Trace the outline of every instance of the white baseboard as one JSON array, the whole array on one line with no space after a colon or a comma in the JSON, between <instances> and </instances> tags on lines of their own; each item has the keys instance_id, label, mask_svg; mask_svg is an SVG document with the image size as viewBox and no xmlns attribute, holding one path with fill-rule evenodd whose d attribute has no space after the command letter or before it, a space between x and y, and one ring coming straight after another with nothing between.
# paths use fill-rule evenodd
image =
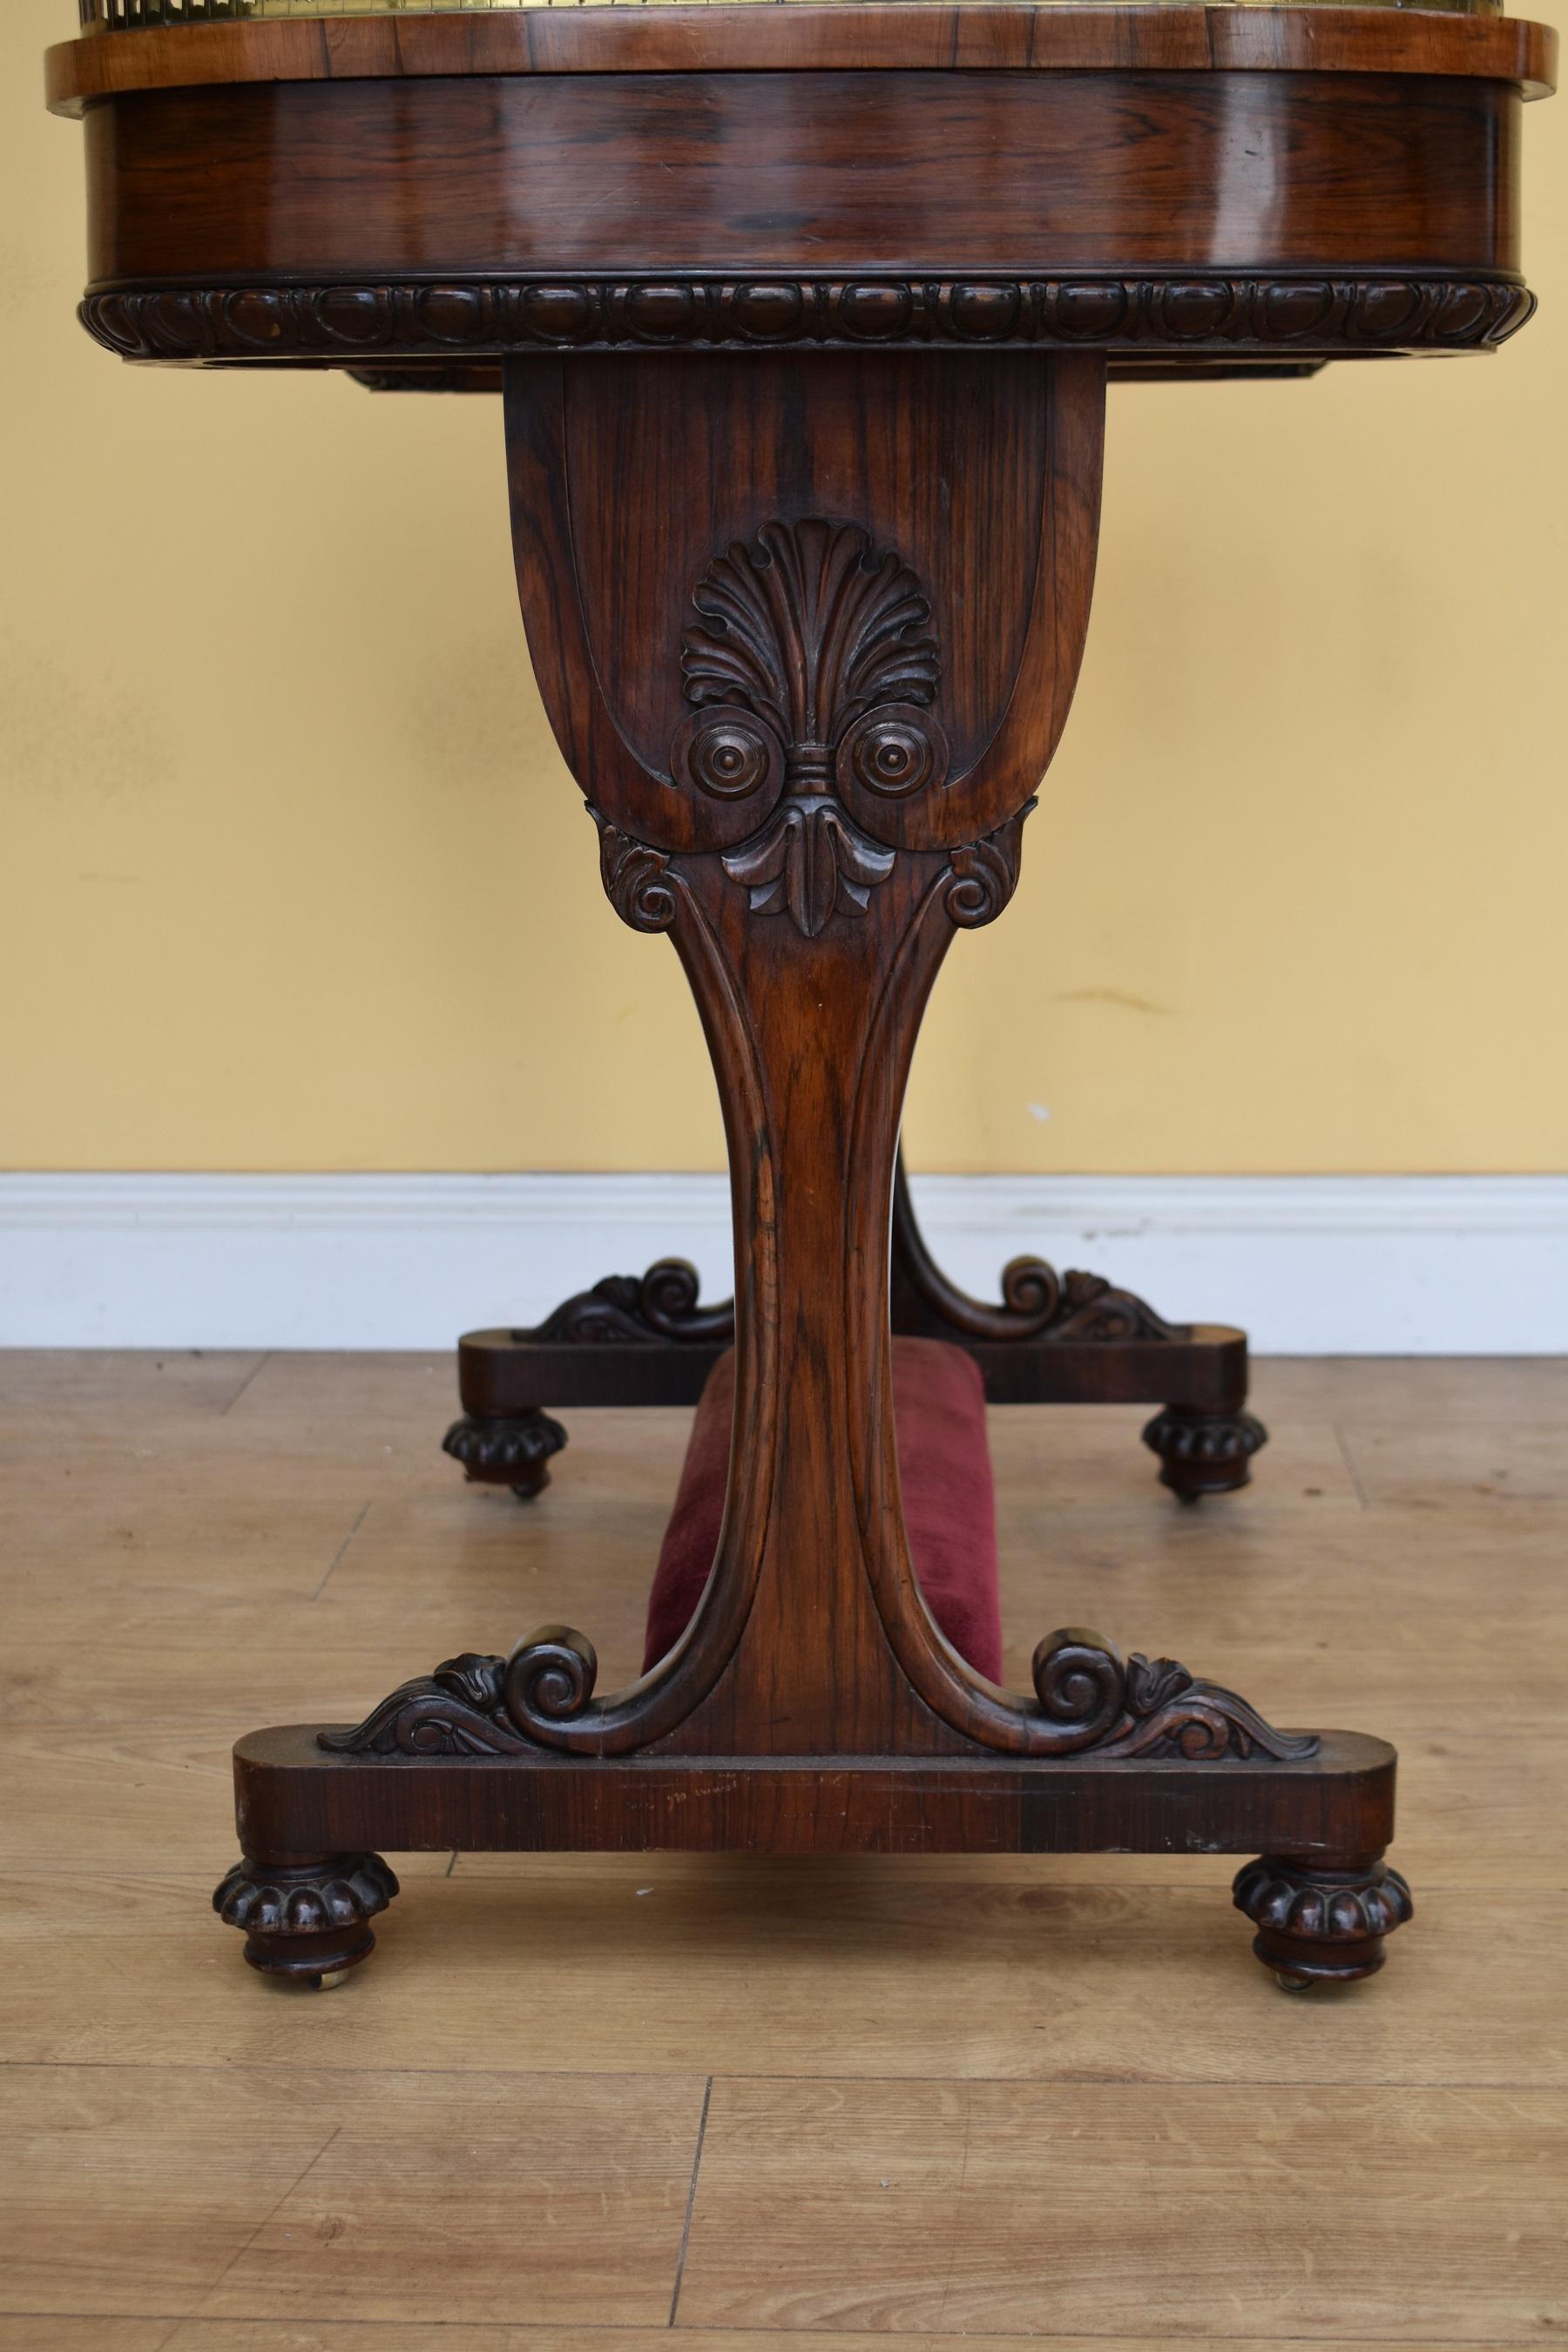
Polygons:
<instances>
[{"instance_id":1,"label":"white baseboard","mask_svg":"<svg viewBox=\"0 0 1568 2352\"><path fill-rule=\"evenodd\" d=\"M727 1183L715 1175L0 1175L0 1346L446 1349L463 1328L537 1319L563 1297L611 1271L638 1271L657 1255L685 1255L701 1267L708 1296L722 1296L730 1280ZM1107 1274L1173 1318L1239 1323L1260 1353L1568 1353L1568 1177L936 1177L915 1180L919 1210L935 1251L957 1279L990 1297L1004 1260L1027 1251Z\"/></svg>"}]
</instances>

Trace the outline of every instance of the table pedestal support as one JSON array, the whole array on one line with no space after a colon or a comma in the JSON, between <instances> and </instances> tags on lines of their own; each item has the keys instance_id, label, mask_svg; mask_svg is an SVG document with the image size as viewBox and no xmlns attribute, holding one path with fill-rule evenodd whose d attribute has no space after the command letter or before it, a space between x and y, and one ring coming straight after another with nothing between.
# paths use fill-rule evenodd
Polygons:
<instances>
[{"instance_id":1,"label":"table pedestal support","mask_svg":"<svg viewBox=\"0 0 1568 2352\"><path fill-rule=\"evenodd\" d=\"M889 1247L900 1113L917 1030L933 980L954 937L996 919L1016 887L1024 823L1065 722L1087 629L1097 535L1105 366L1097 353L666 353L509 362L505 408L517 571L533 663L554 729L598 824L605 888L624 921L675 945L698 1003L723 1105L735 1222L735 1428L726 1515L707 1590L679 1642L637 1683L600 1696L593 1643L570 1626L542 1627L506 1654L464 1653L395 1691L355 1727L258 1733L236 1754L244 1863L219 1893L256 1965L309 1980L363 1958L391 1883L377 1849L1227 1852L1268 1856L1265 1891L1243 1875L1261 1958L1290 1978L1365 1974L1397 1909L1379 1868L1393 1826L1393 1751L1357 1735L1279 1731L1237 1694L1070 1626L1039 1643L1026 1695L985 1681L942 1640L918 1591L904 1527L891 1398Z\"/></svg>"}]
</instances>

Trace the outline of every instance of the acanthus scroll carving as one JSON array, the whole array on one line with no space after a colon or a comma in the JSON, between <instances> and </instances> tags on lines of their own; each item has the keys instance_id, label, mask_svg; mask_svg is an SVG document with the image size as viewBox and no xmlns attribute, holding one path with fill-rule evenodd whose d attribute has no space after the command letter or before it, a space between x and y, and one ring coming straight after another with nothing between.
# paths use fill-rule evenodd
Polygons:
<instances>
[{"instance_id":1,"label":"acanthus scroll carving","mask_svg":"<svg viewBox=\"0 0 1568 2352\"><path fill-rule=\"evenodd\" d=\"M567 1627L550 1625L525 1637L510 1656L466 1653L393 1691L361 1724L345 1731L321 1731L317 1742L327 1752L434 1758L521 1754L536 1746L530 1733L561 1724L584 1713L593 1696L597 1673L597 1656L586 1637Z\"/></svg>"},{"instance_id":2,"label":"acanthus scroll carving","mask_svg":"<svg viewBox=\"0 0 1568 2352\"><path fill-rule=\"evenodd\" d=\"M319 1732L318 1744L328 1752L433 1757L522 1753L528 1745L507 1718L504 1702L505 1660L498 1655L466 1654L440 1664L432 1675L403 1684L351 1730Z\"/></svg>"},{"instance_id":3,"label":"acanthus scroll carving","mask_svg":"<svg viewBox=\"0 0 1568 2352\"><path fill-rule=\"evenodd\" d=\"M977 929L994 920L1008 904L1018 881L1022 825L1037 803L1032 798L1009 823L987 837L954 850L951 858L951 874L944 902L949 918L960 929Z\"/></svg>"},{"instance_id":4,"label":"acanthus scroll carving","mask_svg":"<svg viewBox=\"0 0 1568 2352\"><path fill-rule=\"evenodd\" d=\"M941 784L948 771L947 740L931 713L942 675L930 602L912 568L893 550L878 550L860 525L813 518L765 523L750 542L736 542L713 561L692 594L696 617L682 639L682 674L691 713L671 747L676 782L725 802L757 797L759 833L723 858L726 874L749 890L754 914L787 914L805 937L816 938L835 915L859 916L895 867L897 844L879 831L878 810Z\"/></svg>"},{"instance_id":5,"label":"acanthus scroll carving","mask_svg":"<svg viewBox=\"0 0 1568 2352\"><path fill-rule=\"evenodd\" d=\"M670 861L666 854L616 830L591 807L589 811L600 831L601 869L605 889L620 918L631 927L652 934L670 929L677 911L676 891L669 874Z\"/></svg>"},{"instance_id":6,"label":"acanthus scroll carving","mask_svg":"<svg viewBox=\"0 0 1568 2352\"><path fill-rule=\"evenodd\" d=\"M1285 1733L1272 1727L1238 1694L1194 1677L1176 1661L1122 1654L1097 1633L1068 1628L1047 1635L1034 1654L1033 1674L1037 1708L1032 1750L1039 1754L1209 1762L1262 1755L1281 1762L1310 1759L1320 1745L1315 1735ZM319 1733L319 1746L332 1753L432 1758L521 1754L549 1741L552 1731L585 1716L594 1695L598 1662L591 1642L571 1628L551 1624L527 1636L510 1655L464 1654L396 1689L353 1729Z\"/></svg>"},{"instance_id":7,"label":"acanthus scroll carving","mask_svg":"<svg viewBox=\"0 0 1568 2352\"><path fill-rule=\"evenodd\" d=\"M1304 1760L1315 1754L1320 1744L1316 1735L1283 1733L1268 1723L1244 1698L1224 1687L1194 1678L1184 1666L1170 1659L1121 1654L1099 1634L1068 1627L1047 1635L1034 1654L1033 1675L1047 1751L1060 1754L1091 1751L1101 1759L1166 1758L1192 1762L1213 1762L1260 1754L1279 1761Z\"/></svg>"},{"instance_id":8,"label":"acanthus scroll carving","mask_svg":"<svg viewBox=\"0 0 1568 2352\"><path fill-rule=\"evenodd\" d=\"M700 1276L696 1268L685 1260L667 1259L656 1262L641 1276L610 1276L563 1302L525 1336L532 1344L609 1345L655 1345L672 1342L729 1345L735 1336L732 1304L700 1306Z\"/></svg>"}]
</instances>

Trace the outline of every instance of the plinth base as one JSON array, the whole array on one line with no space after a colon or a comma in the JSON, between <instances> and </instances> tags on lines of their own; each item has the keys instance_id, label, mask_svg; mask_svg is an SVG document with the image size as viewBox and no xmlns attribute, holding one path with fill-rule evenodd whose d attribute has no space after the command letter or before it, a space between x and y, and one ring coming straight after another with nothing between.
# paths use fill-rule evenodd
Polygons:
<instances>
[{"instance_id":1,"label":"plinth base","mask_svg":"<svg viewBox=\"0 0 1568 2352\"><path fill-rule=\"evenodd\" d=\"M1376 1858L1392 1832L1395 1754L1384 1742L1355 1733L1325 1733L1306 1760L900 1760L860 1757L648 1759L333 1755L321 1749L314 1726L258 1731L236 1747L237 1818L247 1853L269 1857L230 1872L215 1902L226 1919L249 1930L246 1958L268 1973L308 1982L364 1958L374 1942L365 1920L396 1892L396 1881L373 1851L661 1851L877 1854L1079 1853L1264 1853L1237 1877L1235 1900L1257 1922L1284 1885L1331 1889L1331 1899L1289 1923L1289 1952L1266 1922L1253 1949L1283 1982L1349 1981L1381 1967L1383 1937L1410 1913L1408 1891ZM364 1896L358 1914L300 1935L276 1889L332 1883L344 1875Z\"/></svg>"}]
</instances>

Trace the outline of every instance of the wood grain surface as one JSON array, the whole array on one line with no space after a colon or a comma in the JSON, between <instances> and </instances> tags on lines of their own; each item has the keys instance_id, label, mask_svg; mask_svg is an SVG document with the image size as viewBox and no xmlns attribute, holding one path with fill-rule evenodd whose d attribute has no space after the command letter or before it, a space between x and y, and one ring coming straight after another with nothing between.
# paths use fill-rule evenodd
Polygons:
<instances>
[{"instance_id":1,"label":"wood grain surface","mask_svg":"<svg viewBox=\"0 0 1568 2352\"><path fill-rule=\"evenodd\" d=\"M1502 79L1341 73L864 73L783 72L471 78L201 86L95 106L87 119L91 281L406 277L476 272L601 273L1066 272L1098 269L1518 268L1518 96Z\"/></svg>"},{"instance_id":2,"label":"wood grain surface","mask_svg":"<svg viewBox=\"0 0 1568 2352\"><path fill-rule=\"evenodd\" d=\"M1508 17L1332 7L905 5L876 5L534 9L509 15L228 25L141 32L132 38L88 37L50 49L46 68L48 101L58 112L79 112L87 100L118 92L222 82L601 72L764 71L808 65L818 70L908 69L1044 71L1128 68L1148 70L1315 70L1467 75L1514 83L1539 96L1554 84L1557 35L1550 26Z\"/></svg>"}]
</instances>

